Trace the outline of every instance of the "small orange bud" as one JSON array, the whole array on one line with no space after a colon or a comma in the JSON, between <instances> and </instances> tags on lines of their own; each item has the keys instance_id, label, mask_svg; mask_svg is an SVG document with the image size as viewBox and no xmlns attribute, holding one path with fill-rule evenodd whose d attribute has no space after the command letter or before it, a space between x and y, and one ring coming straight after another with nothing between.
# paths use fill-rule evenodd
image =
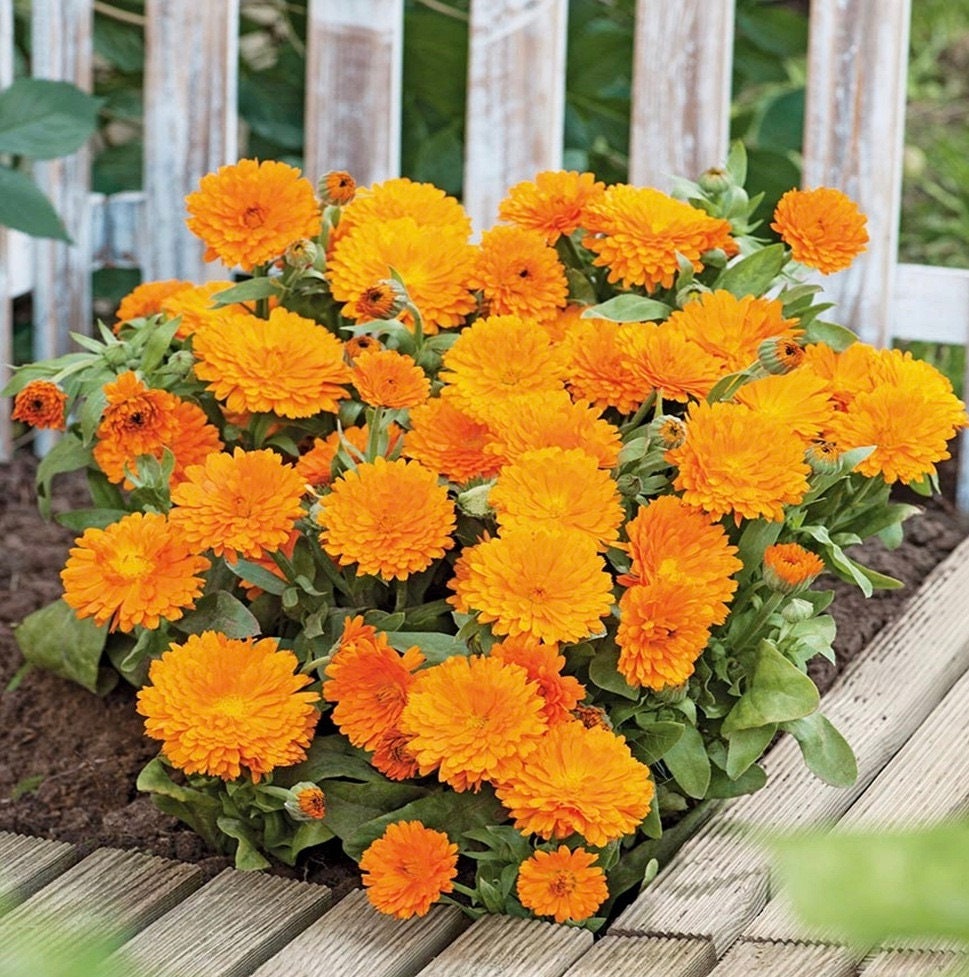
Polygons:
<instances>
[{"instance_id":1,"label":"small orange bud","mask_svg":"<svg viewBox=\"0 0 969 977\"><path fill-rule=\"evenodd\" d=\"M318 186L318 192L322 202L326 205L344 206L353 200L356 190L356 182L349 172L341 170L334 170L326 173L320 180Z\"/></svg>"}]
</instances>

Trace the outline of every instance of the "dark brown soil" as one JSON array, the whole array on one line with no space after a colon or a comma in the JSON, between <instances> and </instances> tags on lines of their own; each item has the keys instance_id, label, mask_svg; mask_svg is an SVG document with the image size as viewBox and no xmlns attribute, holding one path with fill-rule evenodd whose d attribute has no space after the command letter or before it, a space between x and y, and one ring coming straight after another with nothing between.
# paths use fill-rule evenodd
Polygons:
<instances>
[{"instance_id":1,"label":"dark brown soil","mask_svg":"<svg viewBox=\"0 0 969 977\"><path fill-rule=\"evenodd\" d=\"M0 686L0 782L0 829L73 842L84 854L100 846L138 848L162 856L197 862L208 878L229 864L229 860L211 853L194 833L155 809L149 797L139 794L134 785L138 772L156 752L156 744L143 735L141 721L134 710L134 690L123 684L103 699L47 673L31 669L13 689L7 687L23 662L13 637L12 626L35 609L58 597L61 591L58 576L73 534L52 523L45 523L37 514L33 484L34 459L22 452L9 464L0 465ZM823 662L812 664L812 674L822 689L829 687L840 670L865 648L875 634L898 614L930 569L953 549L968 531L945 498L931 502L923 514L909 521L904 545L891 553L876 543L866 547L865 562L906 582L906 590L880 593L866 601L854 587L842 586L832 610L838 621L838 666ZM359 883L356 867L331 843L312 855L296 870L281 868L277 871L329 885L338 897ZM83 479L69 476L57 482L55 511L89 505Z\"/></svg>"}]
</instances>

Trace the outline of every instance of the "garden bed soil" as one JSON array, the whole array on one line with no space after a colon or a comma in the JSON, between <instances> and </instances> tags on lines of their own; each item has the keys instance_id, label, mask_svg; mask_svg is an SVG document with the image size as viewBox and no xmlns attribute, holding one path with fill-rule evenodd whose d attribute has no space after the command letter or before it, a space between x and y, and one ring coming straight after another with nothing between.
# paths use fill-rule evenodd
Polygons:
<instances>
[{"instance_id":1,"label":"garden bed soil","mask_svg":"<svg viewBox=\"0 0 969 977\"><path fill-rule=\"evenodd\" d=\"M198 863L207 879L231 863L228 858L212 854L192 831L155 809L150 798L134 788L139 770L157 753L157 743L144 736L133 689L123 683L103 699L48 673L31 669L14 688L7 688L23 663L11 629L26 615L61 595L59 576L73 535L58 525L44 522L37 513L33 478L35 460L22 451L0 469L0 691L0 829L72 842L83 855L101 846L139 849L162 856ZM924 512L907 522L906 541L891 553L876 541L866 545L862 561L905 582L905 590L879 592L867 601L856 588L835 582L839 592L831 610L838 622L837 665L817 660L810 669L822 692L830 686L843 668L866 647L879 630L899 614L929 571L961 541L969 529L953 508L951 479L943 479L944 497L927 502ZM313 852L295 869L279 868L273 871L331 886L337 899L360 882L356 868L332 843ZM54 512L88 505L84 478L70 475L56 483Z\"/></svg>"}]
</instances>

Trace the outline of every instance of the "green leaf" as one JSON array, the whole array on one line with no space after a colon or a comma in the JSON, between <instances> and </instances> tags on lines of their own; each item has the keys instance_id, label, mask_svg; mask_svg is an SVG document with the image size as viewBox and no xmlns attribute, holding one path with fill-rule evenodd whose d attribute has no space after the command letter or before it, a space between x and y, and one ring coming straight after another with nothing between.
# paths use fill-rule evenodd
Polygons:
<instances>
[{"instance_id":1,"label":"green leaf","mask_svg":"<svg viewBox=\"0 0 969 977\"><path fill-rule=\"evenodd\" d=\"M249 824L237 818L223 816L217 819L217 826L225 835L236 840L237 844L234 860L234 865L237 870L250 871L259 871L270 867L270 862L260 853L258 842Z\"/></svg>"},{"instance_id":2,"label":"green leaf","mask_svg":"<svg viewBox=\"0 0 969 977\"><path fill-rule=\"evenodd\" d=\"M741 583L761 567L765 550L776 542L780 534L783 524L774 522L769 522L763 519L756 519L747 523L740 538L738 546L738 555L745 566L738 576Z\"/></svg>"},{"instance_id":3,"label":"green leaf","mask_svg":"<svg viewBox=\"0 0 969 977\"><path fill-rule=\"evenodd\" d=\"M569 296L575 303L586 305L593 305L596 300L595 290L587 275L578 269L572 268L566 268L566 273L569 286Z\"/></svg>"},{"instance_id":4,"label":"green leaf","mask_svg":"<svg viewBox=\"0 0 969 977\"><path fill-rule=\"evenodd\" d=\"M438 664L448 658L459 655L464 656L470 655L470 650L464 642L451 635L438 632L409 632L398 631L385 633L387 638L392 647L401 652L407 651L410 647L417 646L430 664Z\"/></svg>"},{"instance_id":5,"label":"green leaf","mask_svg":"<svg viewBox=\"0 0 969 977\"><path fill-rule=\"evenodd\" d=\"M819 693L813 681L781 654L772 642L762 639L758 644L753 672L748 688L724 720L721 728L724 736L740 729L749 729L803 718L816 710L819 703Z\"/></svg>"},{"instance_id":6,"label":"green leaf","mask_svg":"<svg viewBox=\"0 0 969 977\"><path fill-rule=\"evenodd\" d=\"M640 723L637 716L637 724L641 726L642 732L633 734L630 738L635 743L635 753L638 759L651 766L659 761L680 740L685 728L683 723L668 721L655 721Z\"/></svg>"},{"instance_id":7,"label":"green leaf","mask_svg":"<svg viewBox=\"0 0 969 977\"><path fill-rule=\"evenodd\" d=\"M362 782L386 782L386 778L372 766L367 752L352 746L342 735L335 734L315 738L307 751L307 758L299 764L279 769L274 776L274 782L281 786L288 787L300 782L318 782L338 778L345 778Z\"/></svg>"},{"instance_id":8,"label":"green leaf","mask_svg":"<svg viewBox=\"0 0 969 977\"><path fill-rule=\"evenodd\" d=\"M734 730L728 737L728 747L726 773L730 779L736 780L753 764L761 757L777 731L777 725L772 723L761 727Z\"/></svg>"},{"instance_id":9,"label":"green leaf","mask_svg":"<svg viewBox=\"0 0 969 977\"><path fill-rule=\"evenodd\" d=\"M766 784L767 778L765 770L757 765L749 766L737 779L732 779L723 771L716 767L712 769L711 780L706 794L707 798L724 799L737 797L756 792Z\"/></svg>"},{"instance_id":10,"label":"green leaf","mask_svg":"<svg viewBox=\"0 0 969 977\"><path fill-rule=\"evenodd\" d=\"M969 940L969 821L963 820L922 829L820 832L798 833L772 843L779 874L796 911L806 925L844 938L860 946L900 939Z\"/></svg>"},{"instance_id":11,"label":"green leaf","mask_svg":"<svg viewBox=\"0 0 969 977\"><path fill-rule=\"evenodd\" d=\"M129 514L127 510L92 508L87 508L61 513L55 515L55 521L76 533L81 534L85 529L93 527L102 529Z\"/></svg>"},{"instance_id":12,"label":"green leaf","mask_svg":"<svg viewBox=\"0 0 969 977\"><path fill-rule=\"evenodd\" d=\"M387 815L405 809L414 801L428 794L427 789L406 783L394 783L384 780L365 783L350 783L338 781L325 781L320 784L326 796L326 824L344 843L344 849L350 857L358 858L362 848L357 851L355 846L348 846L348 840L354 837L370 823ZM375 836L383 833L381 828ZM389 820L398 820L392 815Z\"/></svg>"},{"instance_id":13,"label":"green leaf","mask_svg":"<svg viewBox=\"0 0 969 977\"><path fill-rule=\"evenodd\" d=\"M189 786L176 785L171 779L167 766L160 757L155 757L143 768L136 781L136 789L151 793L154 803L162 811L181 820L195 831L216 851L224 851L224 843L217 825L217 819L221 811L221 805L214 796Z\"/></svg>"},{"instance_id":14,"label":"green leaf","mask_svg":"<svg viewBox=\"0 0 969 977\"><path fill-rule=\"evenodd\" d=\"M14 630L16 640L26 660L32 664L78 684L99 695L105 695L117 682L117 675L111 669L101 668L101 659L108 632L107 626L96 626L91 618L80 619L61 598L29 615Z\"/></svg>"},{"instance_id":15,"label":"green leaf","mask_svg":"<svg viewBox=\"0 0 969 977\"><path fill-rule=\"evenodd\" d=\"M281 595L288 585L287 581L276 575L262 566L240 558L234 563L225 560L226 567L236 576L250 584L256 586L270 594Z\"/></svg>"},{"instance_id":16,"label":"green leaf","mask_svg":"<svg viewBox=\"0 0 969 977\"><path fill-rule=\"evenodd\" d=\"M53 479L56 475L84 468L92 461L92 452L90 447L84 445L74 434L66 434L59 439L38 466L36 474L36 486L39 510L45 519L49 519L51 514L50 490Z\"/></svg>"},{"instance_id":17,"label":"green leaf","mask_svg":"<svg viewBox=\"0 0 969 977\"><path fill-rule=\"evenodd\" d=\"M751 254L725 269L718 277L713 287L728 291L739 299L749 295L756 297L763 295L776 279L787 260L786 248L778 243L766 247Z\"/></svg>"},{"instance_id":18,"label":"green leaf","mask_svg":"<svg viewBox=\"0 0 969 977\"><path fill-rule=\"evenodd\" d=\"M701 800L706 795L711 776L711 766L702 734L693 726L684 726L683 733L675 745L666 752L663 759L677 783L690 796Z\"/></svg>"},{"instance_id":19,"label":"green leaf","mask_svg":"<svg viewBox=\"0 0 969 977\"><path fill-rule=\"evenodd\" d=\"M327 826L324 821L302 822L293 833L278 843L270 845L267 837L266 847L270 854L289 865L294 865L300 853L309 848L323 844L336 836Z\"/></svg>"},{"instance_id":20,"label":"green leaf","mask_svg":"<svg viewBox=\"0 0 969 977\"><path fill-rule=\"evenodd\" d=\"M638 701L640 691L630 686L618 671L619 649L614 647L602 647L597 650L589 665L589 676L591 681L600 688L634 701Z\"/></svg>"},{"instance_id":21,"label":"green leaf","mask_svg":"<svg viewBox=\"0 0 969 977\"><path fill-rule=\"evenodd\" d=\"M816 712L806 717L782 724L781 728L791 734L798 742L806 764L811 771L823 781L835 787L847 787L854 784L858 777L857 761L849 744L824 715Z\"/></svg>"},{"instance_id":22,"label":"green leaf","mask_svg":"<svg viewBox=\"0 0 969 977\"><path fill-rule=\"evenodd\" d=\"M281 289L276 279L267 277L255 277L247 280L217 293L212 297L216 308L241 302L245 302L267 298L279 294Z\"/></svg>"},{"instance_id":23,"label":"green leaf","mask_svg":"<svg viewBox=\"0 0 969 977\"><path fill-rule=\"evenodd\" d=\"M180 620L171 623L173 627L185 634L197 634L207 631L217 631L231 638L240 639L260 634L260 625L256 618L240 601L223 590L206 596L199 600L194 611L187 612Z\"/></svg>"},{"instance_id":24,"label":"green leaf","mask_svg":"<svg viewBox=\"0 0 969 977\"><path fill-rule=\"evenodd\" d=\"M21 78L0 93L0 152L26 156L37 159L50 159L69 154L80 148L96 128L98 110L102 100L93 97L67 82L42 79Z\"/></svg>"},{"instance_id":25,"label":"green leaf","mask_svg":"<svg viewBox=\"0 0 969 977\"><path fill-rule=\"evenodd\" d=\"M48 199L25 174L0 165L0 226L12 228L36 237L47 238L73 243L63 223Z\"/></svg>"},{"instance_id":26,"label":"green leaf","mask_svg":"<svg viewBox=\"0 0 969 977\"><path fill-rule=\"evenodd\" d=\"M850 330L840 325L815 319L806 328L803 340L804 344L824 343L831 347L837 352L842 352L859 339L857 335Z\"/></svg>"},{"instance_id":27,"label":"green leaf","mask_svg":"<svg viewBox=\"0 0 969 977\"><path fill-rule=\"evenodd\" d=\"M758 130L757 138L761 145L768 145L784 150L800 152L803 139L803 124L805 105L805 88L799 88L792 91L783 92L773 97L766 103Z\"/></svg>"},{"instance_id":28,"label":"green leaf","mask_svg":"<svg viewBox=\"0 0 969 977\"><path fill-rule=\"evenodd\" d=\"M601 318L621 323L665 320L673 310L670 306L656 300L629 293L625 293L616 296L603 303L586 308L582 314L581 318Z\"/></svg>"},{"instance_id":29,"label":"green leaf","mask_svg":"<svg viewBox=\"0 0 969 977\"><path fill-rule=\"evenodd\" d=\"M141 370L147 375L153 372L162 362L180 325L180 320L174 319L167 322L160 323L151 328L141 358Z\"/></svg>"}]
</instances>

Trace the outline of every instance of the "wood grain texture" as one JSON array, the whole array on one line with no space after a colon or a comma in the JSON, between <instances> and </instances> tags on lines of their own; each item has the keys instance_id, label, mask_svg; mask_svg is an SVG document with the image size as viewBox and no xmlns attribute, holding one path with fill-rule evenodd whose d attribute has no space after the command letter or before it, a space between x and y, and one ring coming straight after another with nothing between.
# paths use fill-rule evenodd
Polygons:
<instances>
[{"instance_id":1,"label":"wood grain texture","mask_svg":"<svg viewBox=\"0 0 969 977\"><path fill-rule=\"evenodd\" d=\"M308 178L315 181L328 170L349 170L359 185L367 185L400 175L402 53L403 49L403 0L311 0L308 7L304 169Z\"/></svg>"},{"instance_id":2,"label":"wood grain texture","mask_svg":"<svg viewBox=\"0 0 969 977\"><path fill-rule=\"evenodd\" d=\"M734 0L686 0L673 4L657 0L639 0L636 14L630 143L630 182L670 191L673 176L694 179L707 168L725 163L728 147L734 24Z\"/></svg>"},{"instance_id":3,"label":"wood grain texture","mask_svg":"<svg viewBox=\"0 0 969 977\"><path fill-rule=\"evenodd\" d=\"M144 281L179 278L200 282L227 277L220 262L203 262L204 245L185 227L185 195L196 190L201 177L238 158L236 102L238 47L238 0L146 0L146 13L144 218L142 267Z\"/></svg>"},{"instance_id":4,"label":"wood grain texture","mask_svg":"<svg viewBox=\"0 0 969 977\"><path fill-rule=\"evenodd\" d=\"M762 943L758 944L742 943L729 951L716 968L711 972L710 977L855 977L855 958L845 949L834 947Z\"/></svg>"},{"instance_id":5,"label":"wood grain texture","mask_svg":"<svg viewBox=\"0 0 969 977\"><path fill-rule=\"evenodd\" d=\"M68 869L77 859L76 848L68 843L19 835L0 831L0 914L8 911L32 895L50 881Z\"/></svg>"},{"instance_id":6,"label":"wood grain texture","mask_svg":"<svg viewBox=\"0 0 969 977\"><path fill-rule=\"evenodd\" d=\"M278 877L228 869L138 934L107 962L105 977L122 977L139 967L154 977L244 977L284 946L324 912L329 905L330 893L326 887Z\"/></svg>"},{"instance_id":7,"label":"wood grain texture","mask_svg":"<svg viewBox=\"0 0 969 977\"><path fill-rule=\"evenodd\" d=\"M321 918L313 923L254 973L253 977L383 977L411 977L456 938L471 922L454 907L436 906L425 916L401 921L380 913L371 906L363 890L355 890Z\"/></svg>"},{"instance_id":8,"label":"wood grain texture","mask_svg":"<svg viewBox=\"0 0 969 977\"><path fill-rule=\"evenodd\" d=\"M100 848L0 919L0 964L4 963L5 948L9 948L14 937L33 939L33 935L53 952L68 950L79 934L95 939L114 940L143 929L198 887L202 878L196 867L133 851Z\"/></svg>"},{"instance_id":9,"label":"wood grain texture","mask_svg":"<svg viewBox=\"0 0 969 977\"><path fill-rule=\"evenodd\" d=\"M845 271L825 278L825 287L839 309L840 321L856 330L867 341L887 346L893 334L892 300L898 243L910 7L912 0L843 0L813 4L810 19L808 78L805 120L803 186L833 186L850 195L867 216L870 240L867 252Z\"/></svg>"},{"instance_id":10,"label":"wood grain texture","mask_svg":"<svg viewBox=\"0 0 969 977\"><path fill-rule=\"evenodd\" d=\"M533 179L539 171L561 168L563 147L565 80L565 49L568 5L566 0L471 0L465 150L464 202L477 234L496 223L498 205L510 187L521 181Z\"/></svg>"},{"instance_id":11,"label":"wood grain texture","mask_svg":"<svg viewBox=\"0 0 969 977\"><path fill-rule=\"evenodd\" d=\"M572 963L591 947L594 937L587 931L534 920L496 916L486 916L477 921L425 968L419 972L420 977L546 977L560 977Z\"/></svg>"},{"instance_id":12,"label":"wood grain texture","mask_svg":"<svg viewBox=\"0 0 969 977\"><path fill-rule=\"evenodd\" d=\"M859 977L954 977L957 965L961 964L965 966L967 959L966 952L953 951L946 952L896 951L885 951L876 953L864 961L858 971Z\"/></svg>"},{"instance_id":13,"label":"wood grain texture","mask_svg":"<svg viewBox=\"0 0 969 977\"><path fill-rule=\"evenodd\" d=\"M717 963L712 943L702 939L686 939L655 937L631 937L605 936L566 971L563 977L643 977L706 977Z\"/></svg>"},{"instance_id":14,"label":"wood grain texture","mask_svg":"<svg viewBox=\"0 0 969 977\"><path fill-rule=\"evenodd\" d=\"M913 598L904 615L880 634L822 700L822 710L853 746L858 759L859 778L852 788L833 788L816 779L805 766L796 743L789 736L782 739L765 760L769 781L763 790L725 805L680 851L658 877L613 924L610 933L708 936L722 953L762 910L767 895L769 874L765 856L756 842L757 829L796 828L835 819L844 814L969 667L969 612L962 597L969 584L969 540L935 570Z\"/></svg>"}]
</instances>

